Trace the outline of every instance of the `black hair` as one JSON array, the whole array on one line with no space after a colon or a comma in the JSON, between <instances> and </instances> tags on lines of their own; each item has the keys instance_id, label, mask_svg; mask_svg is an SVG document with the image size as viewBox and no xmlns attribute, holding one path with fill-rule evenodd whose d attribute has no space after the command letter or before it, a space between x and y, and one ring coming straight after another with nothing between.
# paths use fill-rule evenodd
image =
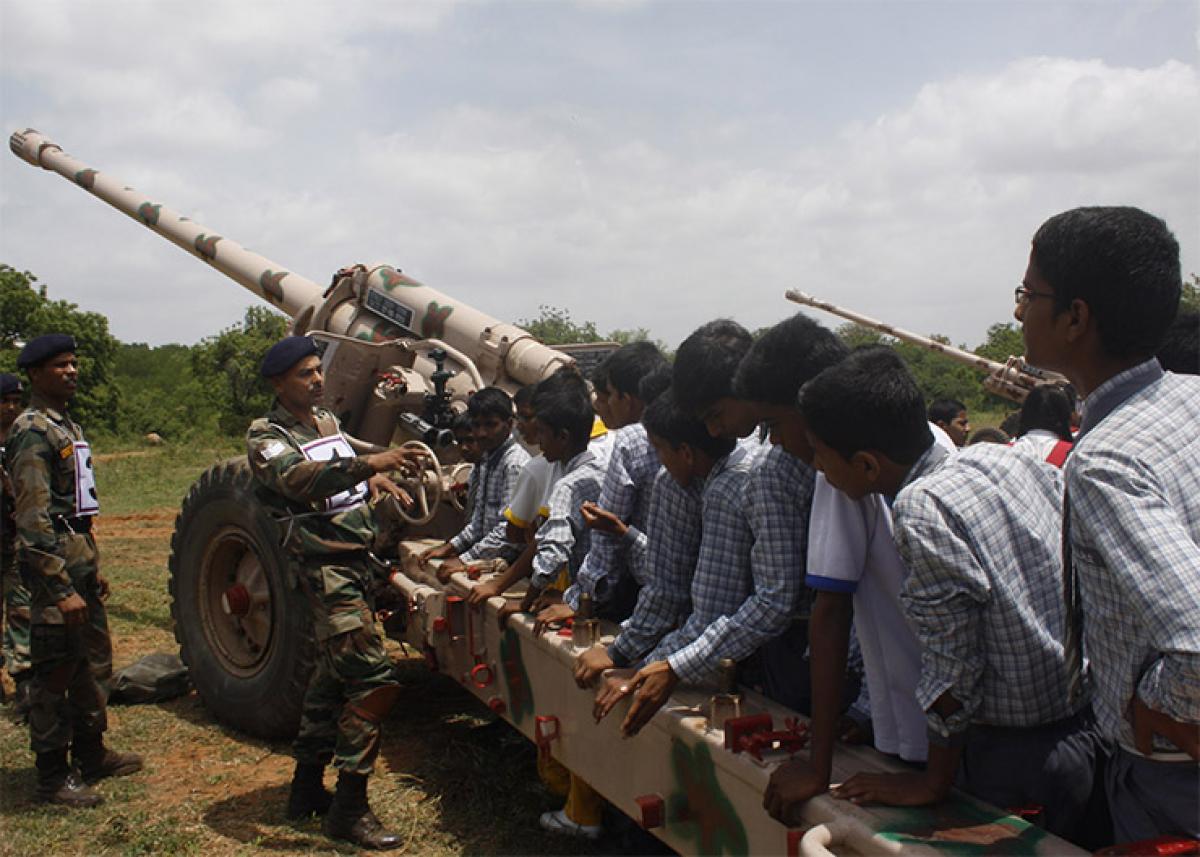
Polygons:
<instances>
[{"instance_id":1,"label":"black hair","mask_svg":"<svg viewBox=\"0 0 1200 857\"><path fill-rule=\"evenodd\" d=\"M450 427L453 433L457 433L471 430L471 426L472 420L470 415L466 412L455 414Z\"/></svg>"},{"instance_id":2,"label":"black hair","mask_svg":"<svg viewBox=\"0 0 1200 857\"><path fill-rule=\"evenodd\" d=\"M536 418L553 431L566 430L575 445L586 445L590 437L595 415L586 383L578 372L565 366L538 384L531 404Z\"/></svg>"},{"instance_id":3,"label":"black hair","mask_svg":"<svg viewBox=\"0 0 1200 857\"><path fill-rule=\"evenodd\" d=\"M586 396L590 396L587 382L575 365L561 365L552 374L542 379L534 385L534 397L539 393L551 390L568 389L577 391Z\"/></svg>"},{"instance_id":4,"label":"black hair","mask_svg":"<svg viewBox=\"0 0 1200 857\"><path fill-rule=\"evenodd\" d=\"M810 430L824 443L848 460L855 452L871 450L879 451L897 464L912 465L934 441L926 417L924 397L900 356L888 346L869 346L855 350L842 362L825 370L800 390L799 405Z\"/></svg>"},{"instance_id":5,"label":"black hair","mask_svg":"<svg viewBox=\"0 0 1200 857\"><path fill-rule=\"evenodd\" d=\"M596 390L608 391L610 384L610 380L608 368L608 361L610 354L598 363L591 371L588 379Z\"/></svg>"},{"instance_id":6,"label":"black hair","mask_svg":"<svg viewBox=\"0 0 1200 857\"><path fill-rule=\"evenodd\" d=\"M654 343L647 341L635 341L622 346L608 356L604 362L606 368L608 386L615 391L628 395L639 396L639 384L643 378L667 364L666 358Z\"/></svg>"},{"instance_id":7,"label":"black hair","mask_svg":"<svg viewBox=\"0 0 1200 857\"><path fill-rule=\"evenodd\" d=\"M731 453L737 441L733 438L715 437L711 436L702 421L679 408L671 390L666 390L647 405L642 417L642 423L647 433L662 439L676 449L685 444L708 455L714 459L719 459Z\"/></svg>"},{"instance_id":8,"label":"black hair","mask_svg":"<svg viewBox=\"0 0 1200 857\"><path fill-rule=\"evenodd\" d=\"M1017 435L1020 421L1020 411L1016 410L1009 413L1001 422L999 428L1011 437Z\"/></svg>"},{"instance_id":9,"label":"black hair","mask_svg":"<svg viewBox=\"0 0 1200 857\"><path fill-rule=\"evenodd\" d=\"M471 419L479 420L491 417L508 420L514 419L513 405L512 400L508 393L497 387L486 387L472 394L468 401L468 413Z\"/></svg>"},{"instance_id":10,"label":"black hair","mask_svg":"<svg viewBox=\"0 0 1200 857\"><path fill-rule=\"evenodd\" d=\"M844 359L850 351L841 338L801 312L773 326L755 340L739 364L733 379L732 388L737 398L776 405L795 407L799 389L822 371Z\"/></svg>"},{"instance_id":11,"label":"black hair","mask_svg":"<svg viewBox=\"0 0 1200 857\"><path fill-rule=\"evenodd\" d=\"M1086 207L1066 211L1047 220L1033 237L1031 261L1052 290L1055 314L1065 311L1076 298L1085 302L1096 321L1101 347L1107 356L1118 359L1154 356L1177 312L1182 285L1178 243L1163 220L1134 207Z\"/></svg>"},{"instance_id":12,"label":"black hair","mask_svg":"<svg viewBox=\"0 0 1200 857\"><path fill-rule=\"evenodd\" d=\"M644 405L648 405L656 399L663 393L670 389L672 382L673 370L670 364L665 363L659 368L642 378L638 390L638 396Z\"/></svg>"},{"instance_id":13,"label":"black hair","mask_svg":"<svg viewBox=\"0 0 1200 857\"><path fill-rule=\"evenodd\" d=\"M521 387L513 396L513 402L515 409L528 404L532 401L536 388L536 384L528 384Z\"/></svg>"},{"instance_id":14,"label":"black hair","mask_svg":"<svg viewBox=\"0 0 1200 857\"><path fill-rule=\"evenodd\" d=\"M700 415L719 399L734 396L733 379L738 366L752 344L751 334L741 325L729 319L718 319L701 326L682 342L675 356L672 387L678 407L693 415Z\"/></svg>"},{"instance_id":15,"label":"black hair","mask_svg":"<svg viewBox=\"0 0 1200 857\"><path fill-rule=\"evenodd\" d=\"M968 409L963 403L952 399L945 398L936 400L929 405L927 416L928 421L936 423L950 423L957 417L960 412L964 412Z\"/></svg>"},{"instance_id":16,"label":"black hair","mask_svg":"<svg viewBox=\"0 0 1200 857\"><path fill-rule=\"evenodd\" d=\"M964 445L971 446L980 443L986 443L1007 444L1011 441L1009 435L1001 429L996 427L982 427L973 432Z\"/></svg>"},{"instance_id":17,"label":"black hair","mask_svg":"<svg viewBox=\"0 0 1200 857\"><path fill-rule=\"evenodd\" d=\"M1052 384L1043 384L1035 387L1028 393L1019 412L1019 420L1017 428L1017 437L1022 436L1031 431L1039 429L1051 431L1062 440L1072 441L1070 421L1074 406L1073 400L1062 387Z\"/></svg>"},{"instance_id":18,"label":"black hair","mask_svg":"<svg viewBox=\"0 0 1200 857\"><path fill-rule=\"evenodd\" d=\"M1179 312L1166 334L1164 340L1157 353L1157 357L1163 369L1180 374L1200 375L1200 310L1184 310Z\"/></svg>"}]
</instances>

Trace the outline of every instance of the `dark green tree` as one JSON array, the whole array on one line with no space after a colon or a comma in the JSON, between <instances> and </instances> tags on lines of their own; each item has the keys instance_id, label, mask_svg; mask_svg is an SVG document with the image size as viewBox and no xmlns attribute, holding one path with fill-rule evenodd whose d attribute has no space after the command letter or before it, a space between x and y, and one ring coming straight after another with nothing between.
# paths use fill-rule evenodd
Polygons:
<instances>
[{"instance_id":1,"label":"dark green tree","mask_svg":"<svg viewBox=\"0 0 1200 857\"><path fill-rule=\"evenodd\" d=\"M46 285L36 286L37 277L0 262L0 371L15 371L17 356L24 343L37 336L52 332L70 334L76 339L79 359L79 391L71 407L72 417L93 433L116 432L120 429L120 392L112 377L118 342L109 332L107 319L99 313L79 310L76 304L63 300L50 300Z\"/></svg>"},{"instance_id":2,"label":"dark green tree","mask_svg":"<svg viewBox=\"0 0 1200 857\"><path fill-rule=\"evenodd\" d=\"M1183 285L1179 310L1182 311L1200 311L1200 275L1193 273L1189 275L1190 281L1186 279Z\"/></svg>"},{"instance_id":3,"label":"dark green tree","mask_svg":"<svg viewBox=\"0 0 1200 857\"><path fill-rule=\"evenodd\" d=\"M568 310L548 305L539 305L539 317L532 319L523 319L514 323L542 342L547 345L593 342L600 341L601 339L594 323L590 321L578 325L572 318Z\"/></svg>"},{"instance_id":4,"label":"dark green tree","mask_svg":"<svg viewBox=\"0 0 1200 857\"><path fill-rule=\"evenodd\" d=\"M290 319L264 306L254 306L247 309L242 322L200 342L192 350L192 370L208 401L216 407L218 429L227 435L238 435L244 433L250 422L267 411L274 399L270 387L259 375L259 367L267 349L277 341L288 334Z\"/></svg>"},{"instance_id":5,"label":"dark green tree","mask_svg":"<svg viewBox=\"0 0 1200 857\"><path fill-rule=\"evenodd\" d=\"M192 348L177 343L153 347L143 343L123 344L119 348L115 363L115 377L121 393L122 411L121 426L128 434L141 437L152 431L169 440L216 434L218 428L216 407L193 373Z\"/></svg>"}]
</instances>

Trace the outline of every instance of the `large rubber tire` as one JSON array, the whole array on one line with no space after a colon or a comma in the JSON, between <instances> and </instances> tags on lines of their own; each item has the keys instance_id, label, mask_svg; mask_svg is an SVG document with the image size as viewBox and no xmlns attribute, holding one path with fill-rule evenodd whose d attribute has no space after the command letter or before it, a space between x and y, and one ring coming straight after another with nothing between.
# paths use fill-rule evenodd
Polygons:
<instances>
[{"instance_id":1,"label":"large rubber tire","mask_svg":"<svg viewBox=\"0 0 1200 857\"><path fill-rule=\"evenodd\" d=\"M298 731L304 693L313 668L316 649L310 608L279 544L279 528L254 495L252 476L244 457L213 466L192 485L176 520L169 559L171 610L182 659L189 666L191 678L206 707L223 723L260 738L289 738Z\"/></svg>"}]
</instances>

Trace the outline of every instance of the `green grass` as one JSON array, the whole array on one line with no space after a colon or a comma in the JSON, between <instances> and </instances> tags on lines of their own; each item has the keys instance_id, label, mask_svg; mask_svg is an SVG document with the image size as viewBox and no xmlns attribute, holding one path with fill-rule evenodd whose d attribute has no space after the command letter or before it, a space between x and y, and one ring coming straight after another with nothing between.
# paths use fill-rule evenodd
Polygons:
<instances>
[{"instance_id":1,"label":"green grass","mask_svg":"<svg viewBox=\"0 0 1200 857\"><path fill-rule=\"evenodd\" d=\"M108 741L114 747L143 754L147 768L137 775L99 784L107 802L96 809L71 811L33 804L34 771L27 729L0 715L0 855L153 855L350 854L355 850L325 840L315 820L293 825L282 817L292 765L287 744L251 739L218 725L194 694L161 704L111 708ZM381 759L369 793L380 818L409 838L405 853L427 855L631 852L630 845L611 841L594 846L544 834L537 825L537 815L560 804L538 784L534 746L493 716L451 680L429 673L420 659L402 659L399 669L407 690L386 724ZM174 512L192 481L208 466L240 452L240 444L231 441L180 447L97 447L97 477L103 512L98 524L102 569L114 587L108 605L117 669L153 651L177 651L172 631L166 569Z\"/></svg>"}]
</instances>

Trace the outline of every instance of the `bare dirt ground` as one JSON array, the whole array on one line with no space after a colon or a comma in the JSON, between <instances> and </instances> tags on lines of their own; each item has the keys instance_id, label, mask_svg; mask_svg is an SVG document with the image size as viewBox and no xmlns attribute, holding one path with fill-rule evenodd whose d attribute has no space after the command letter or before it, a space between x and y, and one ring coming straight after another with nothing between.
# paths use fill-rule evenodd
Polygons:
<instances>
[{"instance_id":1,"label":"bare dirt ground","mask_svg":"<svg viewBox=\"0 0 1200 857\"><path fill-rule=\"evenodd\" d=\"M0 854L346 854L355 849L327 841L315 820L289 824L282 815L293 763L286 743L254 740L220 726L195 693L160 704L110 708L109 742L118 749L140 752L146 761L143 773L99 785L107 803L95 809L70 811L33 804L34 770L27 729L3 715L0 724ZM559 805L537 782L534 747L450 681L428 672L422 660L396 648L394 652L406 693L386 724L384 746L369 793L379 816L407 837L406 854L589 854L640 851L637 840L611 838L592 845L543 833L536 822L539 813ZM176 652L167 593L167 562L176 509L162 506L100 518L97 529L103 569L114 587L108 606L117 669L153 651Z\"/></svg>"}]
</instances>

